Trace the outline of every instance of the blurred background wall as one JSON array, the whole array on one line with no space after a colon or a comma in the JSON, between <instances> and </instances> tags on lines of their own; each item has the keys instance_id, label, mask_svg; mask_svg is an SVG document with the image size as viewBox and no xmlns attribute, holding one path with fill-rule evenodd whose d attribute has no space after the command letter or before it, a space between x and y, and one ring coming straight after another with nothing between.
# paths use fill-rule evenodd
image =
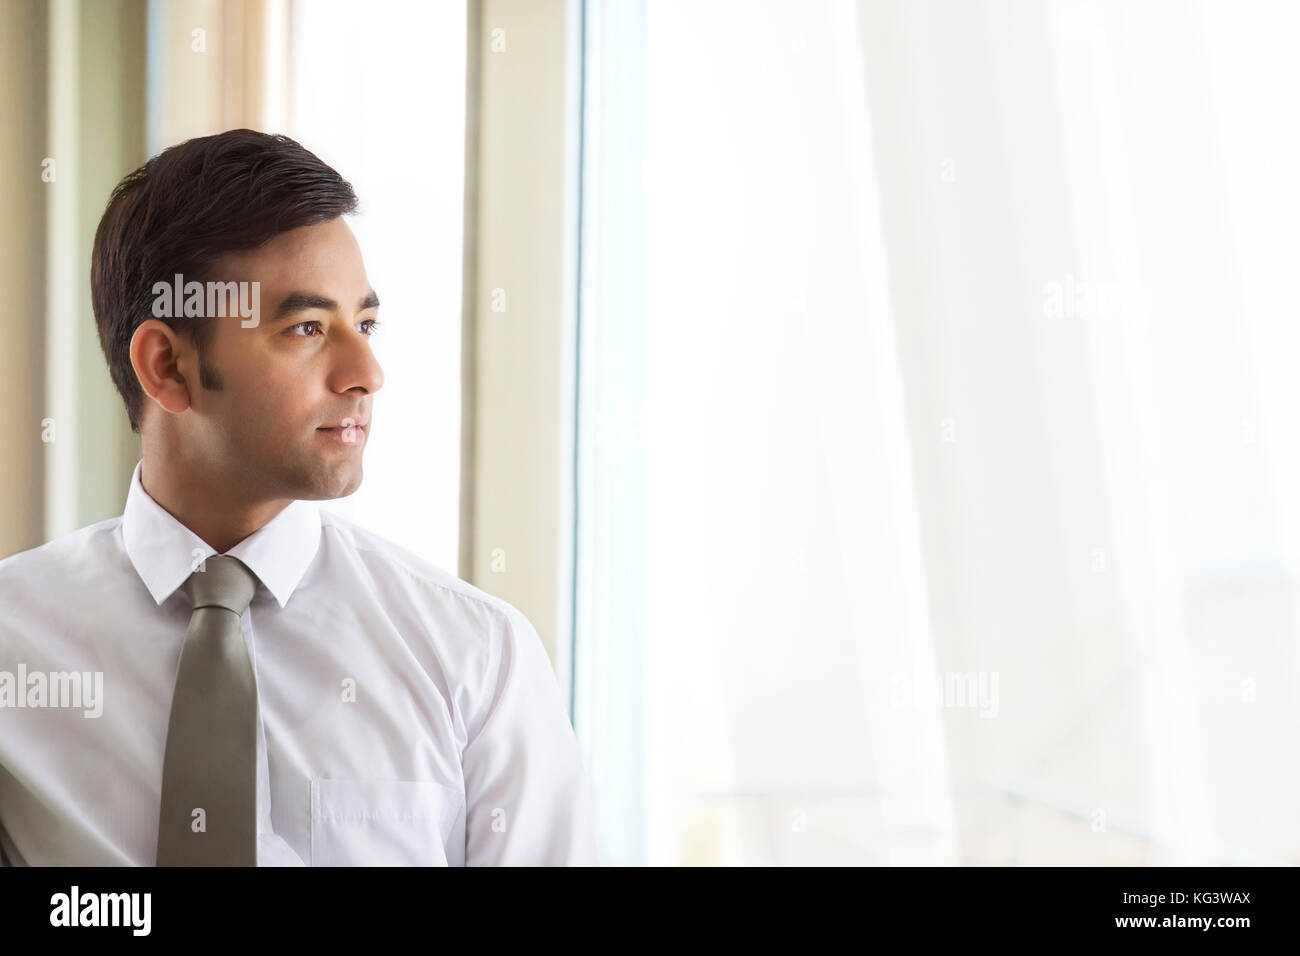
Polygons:
<instances>
[{"instance_id":1,"label":"blurred background wall","mask_svg":"<svg viewBox=\"0 0 1300 956\"><path fill-rule=\"evenodd\" d=\"M91 240L109 192L122 175L145 160L146 4L42 3L15 2L0 9L0 42L4 63L2 190L0 196L6 225L0 243L0 287L7 291L0 352L0 399L17 420L35 426L5 449L0 494L6 504L0 517L0 550L11 554L87 523L120 513L130 469L138 457L138 446L114 405L121 405L99 348L89 301L89 256Z\"/></svg>"}]
</instances>

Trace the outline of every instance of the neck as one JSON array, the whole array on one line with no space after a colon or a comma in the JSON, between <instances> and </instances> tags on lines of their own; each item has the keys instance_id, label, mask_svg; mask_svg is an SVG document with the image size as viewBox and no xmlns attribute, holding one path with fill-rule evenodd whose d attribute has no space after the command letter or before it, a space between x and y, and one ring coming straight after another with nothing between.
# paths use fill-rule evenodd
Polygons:
<instances>
[{"instance_id":1,"label":"neck","mask_svg":"<svg viewBox=\"0 0 1300 956\"><path fill-rule=\"evenodd\" d=\"M141 466L141 482L145 492L164 509L219 554L223 554L268 523L292 502L293 498L249 499L247 486L238 477L207 465L197 466L178 456L173 458L150 453L146 445ZM162 461L169 462L165 467L155 467Z\"/></svg>"}]
</instances>

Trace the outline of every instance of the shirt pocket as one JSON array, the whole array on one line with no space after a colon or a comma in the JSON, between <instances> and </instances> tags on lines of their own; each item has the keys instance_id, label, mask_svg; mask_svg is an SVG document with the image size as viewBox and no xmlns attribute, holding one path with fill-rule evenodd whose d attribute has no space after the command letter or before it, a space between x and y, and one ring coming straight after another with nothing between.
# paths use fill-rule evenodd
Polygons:
<instances>
[{"instance_id":1,"label":"shirt pocket","mask_svg":"<svg viewBox=\"0 0 1300 956\"><path fill-rule=\"evenodd\" d=\"M446 866L445 842L465 800L462 790L430 781L327 779L311 780L311 866Z\"/></svg>"}]
</instances>

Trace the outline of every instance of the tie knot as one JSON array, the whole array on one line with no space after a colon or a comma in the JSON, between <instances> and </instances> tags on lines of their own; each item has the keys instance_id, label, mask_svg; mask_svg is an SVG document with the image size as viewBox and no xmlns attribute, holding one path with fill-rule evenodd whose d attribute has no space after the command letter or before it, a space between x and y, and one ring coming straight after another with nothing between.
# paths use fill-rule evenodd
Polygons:
<instances>
[{"instance_id":1,"label":"tie knot","mask_svg":"<svg viewBox=\"0 0 1300 956\"><path fill-rule=\"evenodd\" d=\"M258 580L252 571L237 558L225 555L215 555L206 559L202 568L193 572L182 585L182 590L190 597L194 609L213 606L225 608L240 616L249 605L258 585Z\"/></svg>"}]
</instances>

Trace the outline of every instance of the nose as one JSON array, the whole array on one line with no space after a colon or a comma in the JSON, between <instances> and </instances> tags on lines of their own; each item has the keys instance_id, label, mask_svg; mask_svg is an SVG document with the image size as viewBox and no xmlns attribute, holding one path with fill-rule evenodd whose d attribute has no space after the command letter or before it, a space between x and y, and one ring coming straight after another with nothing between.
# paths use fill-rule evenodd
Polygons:
<instances>
[{"instance_id":1,"label":"nose","mask_svg":"<svg viewBox=\"0 0 1300 956\"><path fill-rule=\"evenodd\" d=\"M385 380L382 369L373 353L367 336L359 331L347 335L336 351L337 358L331 372L330 388L341 394L358 387L368 393L378 392Z\"/></svg>"}]
</instances>

